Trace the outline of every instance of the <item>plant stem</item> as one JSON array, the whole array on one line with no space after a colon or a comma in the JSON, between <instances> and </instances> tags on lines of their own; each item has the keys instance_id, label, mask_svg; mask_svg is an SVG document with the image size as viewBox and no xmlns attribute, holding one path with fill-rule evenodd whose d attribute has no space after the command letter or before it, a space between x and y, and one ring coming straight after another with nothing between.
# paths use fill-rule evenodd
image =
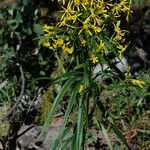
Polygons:
<instances>
[{"instance_id":1,"label":"plant stem","mask_svg":"<svg viewBox=\"0 0 150 150\"><path fill-rule=\"evenodd\" d=\"M58 55L56 51L55 54L56 59L57 58L60 68L61 68L63 73L67 73L66 72L62 63L61 60L60 60Z\"/></svg>"}]
</instances>

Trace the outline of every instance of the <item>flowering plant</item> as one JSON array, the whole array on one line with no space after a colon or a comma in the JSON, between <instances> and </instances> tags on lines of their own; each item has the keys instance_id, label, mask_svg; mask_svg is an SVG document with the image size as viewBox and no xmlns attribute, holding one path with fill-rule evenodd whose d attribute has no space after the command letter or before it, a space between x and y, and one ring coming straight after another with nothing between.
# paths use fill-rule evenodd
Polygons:
<instances>
[{"instance_id":1,"label":"flowering plant","mask_svg":"<svg viewBox=\"0 0 150 150\"><path fill-rule=\"evenodd\" d=\"M131 11L131 0L70 0L68 3L63 0L63 4L62 9L60 12L62 14L59 21L55 24L45 24L43 28L44 32L45 32L44 36L40 38L39 43L53 51L58 61L58 63L62 70L63 74L52 81L51 84L54 84L63 81L63 85L55 100L53 105L49 113L48 117L41 134L42 134L47 126L53 115L55 110L65 94L68 90L72 92L71 93L68 103L63 122L62 129L58 138L53 145L51 149L56 149L57 146L63 148L70 143L73 148L77 150L84 149L84 140L86 136L86 130L93 121L92 118L94 114L94 110L97 106L100 110L102 107L102 103L98 103L99 97L99 93L101 89L101 85L95 81L93 75L93 71L94 65L100 63L105 64L119 72L119 69L112 65L110 58L111 56L118 57L122 56L128 45L125 39L125 37L128 31L124 29L123 23L127 22L129 19L129 15ZM63 145L61 145L63 139L66 135L66 131L70 130L70 125L67 126L69 115L73 112L76 114L74 120L71 125L71 127L75 129L73 135L67 139L64 139ZM125 145L129 148L128 144L125 142ZM104 132L104 128L99 124L103 130ZM105 110L104 106L102 111L106 111ZM109 145L111 150L111 145ZM125 139L121 140L125 141Z\"/></svg>"},{"instance_id":2,"label":"flowering plant","mask_svg":"<svg viewBox=\"0 0 150 150\"><path fill-rule=\"evenodd\" d=\"M94 64L102 61L106 63L108 55L112 54L112 53L116 56L121 56L126 49L128 45L125 41L125 36L128 31L123 29L122 28L123 19L129 20L129 15L131 11L130 7L131 3L131 0L113 1L109 0L105 2L104 0L97 0L99 1L93 0L89 1L89 0L72 0L68 2L66 7L62 7L61 11L62 15L59 22L54 26L51 24L47 25L46 23L43 28L45 32L44 38L39 41L40 44L42 44L52 50L59 55L65 53L64 59L69 60L70 64L74 62L78 65L86 61L92 62ZM83 57L82 60L78 58ZM70 68L65 68L68 69Z\"/></svg>"}]
</instances>

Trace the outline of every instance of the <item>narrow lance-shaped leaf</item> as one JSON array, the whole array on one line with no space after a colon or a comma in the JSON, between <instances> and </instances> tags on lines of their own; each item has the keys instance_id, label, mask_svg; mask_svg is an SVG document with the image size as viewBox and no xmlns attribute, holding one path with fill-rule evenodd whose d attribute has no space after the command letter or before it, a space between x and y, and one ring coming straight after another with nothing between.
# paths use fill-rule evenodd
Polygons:
<instances>
[{"instance_id":1,"label":"narrow lance-shaped leaf","mask_svg":"<svg viewBox=\"0 0 150 150\"><path fill-rule=\"evenodd\" d=\"M107 143L110 150L113 150L112 144L106 130L105 129L101 123L101 125L102 131Z\"/></svg>"},{"instance_id":2,"label":"narrow lance-shaped leaf","mask_svg":"<svg viewBox=\"0 0 150 150\"><path fill-rule=\"evenodd\" d=\"M53 115L55 111L58 106L59 103L62 99L64 95L70 87L75 81L77 78L78 77L73 77L68 80L67 81L61 89L54 101L54 102L51 109L49 113L46 121L39 136L40 139L41 137L44 133L48 126L50 121L51 120Z\"/></svg>"},{"instance_id":3,"label":"narrow lance-shaped leaf","mask_svg":"<svg viewBox=\"0 0 150 150\"><path fill-rule=\"evenodd\" d=\"M62 145L63 143L62 142L62 138L59 136L52 145L51 144L50 150L55 150L59 149ZM70 129L73 127L70 125L64 129L63 134L64 138L70 131ZM72 136L72 138L73 138L73 137ZM59 148L59 146L60 146L60 147Z\"/></svg>"},{"instance_id":4,"label":"narrow lance-shaped leaf","mask_svg":"<svg viewBox=\"0 0 150 150\"><path fill-rule=\"evenodd\" d=\"M63 133L63 128L65 127L69 116L71 111L76 99L77 93L78 95L79 83L73 90L73 92L70 98L67 108L64 118L63 122L62 131Z\"/></svg>"},{"instance_id":5,"label":"narrow lance-shaped leaf","mask_svg":"<svg viewBox=\"0 0 150 150\"><path fill-rule=\"evenodd\" d=\"M112 123L111 124L113 130L121 141L126 145L129 150L131 150L131 149L123 135L117 127L117 126Z\"/></svg>"},{"instance_id":6,"label":"narrow lance-shaped leaf","mask_svg":"<svg viewBox=\"0 0 150 150\"><path fill-rule=\"evenodd\" d=\"M116 57L117 56L118 56L116 49L114 48L111 42L109 42L109 40L106 36L102 35L96 37L98 38L98 39L103 41L108 49L112 51Z\"/></svg>"},{"instance_id":7,"label":"narrow lance-shaped leaf","mask_svg":"<svg viewBox=\"0 0 150 150\"><path fill-rule=\"evenodd\" d=\"M65 125L66 127L67 121L73 106L75 102L78 91L79 84L77 84L77 85L74 89L71 96L68 104L67 109L65 113L64 120L63 118L62 128L59 136L55 142L54 143L52 147L55 147L50 150L55 150L58 145L59 145L61 140L66 134L64 131L66 130Z\"/></svg>"},{"instance_id":8,"label":"narrow lance-shaped leaf","mask_svg":"<svg viewBox=\"0 0 150 150\"><path fill-rule=\"evenodd\" d=\"M82 150L82 146L83 134L83 108L82 104L84 96L83 95L85 94L82 94L81 98L79 100L79 107L77 121L77 131L76 142L76 146L77 150Z\"/></svg>"},{"instance_id":9,"label":"narrow lance-shaped leaf","mask_svg":"<svg viewBox=\"0 0 150 150\"><path fill-rule=\"evenodd\" d=\"M83 73L76 71L71 71L73 72L68 72L55 78L55 79L48 77L44 77L36 78L35 81L42 80L50 80L50 83L46 86L51 86L55 84L59 83L68 79L69 78L70 78L74 76L79 76Z\"/></svg>"},{"instance_id":10,"label":"narrow lance-shaped leaf","mask_svg":"<svg viewBox=\"0 0 150 150\"><path fill-rule=\"evenodd\" d=\"M71 141L72 141L73 137L69 137L68 139L64 141L60 148L57 150L66 150L67 148L67 147Z\"/></svg>"}]
</instances>

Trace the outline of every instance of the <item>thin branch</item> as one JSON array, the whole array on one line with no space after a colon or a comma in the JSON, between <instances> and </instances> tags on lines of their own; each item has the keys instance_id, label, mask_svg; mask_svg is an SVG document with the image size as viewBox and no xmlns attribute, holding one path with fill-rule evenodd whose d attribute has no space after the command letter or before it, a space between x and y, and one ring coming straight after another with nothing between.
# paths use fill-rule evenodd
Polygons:
<instances>
[{"instance_id":1,"label":"thin branch","mask_svg":"<svg viewBox=\"0 0 150 150\"><path fill-rule=\"evenodd\" d=\"M4 116L0 117L0 121L3 121L11 115L18 105L19 104L24 93L25 85L25 79L22 66L20 64L19 70L20 68L21 78L22 83L21 87L21 91L19 96L17 100L13 106Z\"/></svg>"}]
</instances>

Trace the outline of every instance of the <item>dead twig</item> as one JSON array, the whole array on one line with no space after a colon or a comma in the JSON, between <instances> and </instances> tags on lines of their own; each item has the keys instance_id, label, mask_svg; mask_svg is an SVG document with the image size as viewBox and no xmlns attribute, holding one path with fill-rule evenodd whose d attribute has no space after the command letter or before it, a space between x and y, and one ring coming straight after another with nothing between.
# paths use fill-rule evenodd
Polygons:
<instances>
[{"instance_id":1,"label":"dead twig","mask_svg":"<svg viewBox=\"0 0 150 150\"><path fill-rule=\"evenodd\" d=\"M18 105L19 104L24 93L25 85L25 79L22 66L20 64L19 70L20 68L21 78L22 83L21 87L21 91L19 96L17 100L13 106L4 116L0 117L0 121L3 121L11 115Z\"/></svg>"}]
</instances>

